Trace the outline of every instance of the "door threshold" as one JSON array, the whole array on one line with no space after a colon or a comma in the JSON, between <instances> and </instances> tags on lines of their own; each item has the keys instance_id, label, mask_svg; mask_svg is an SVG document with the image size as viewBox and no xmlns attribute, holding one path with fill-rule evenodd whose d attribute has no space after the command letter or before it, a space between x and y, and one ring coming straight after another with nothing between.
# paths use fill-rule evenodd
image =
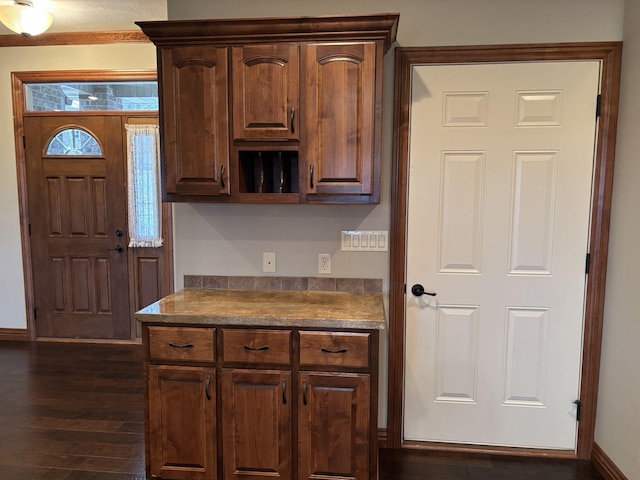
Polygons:
<instances>
[{"instance_id":1,"label":"door threshold","mask_svg":"<svg viewBox=\"0 0 640 480\"><path fill-rule=\"evenodd\" d=\"M479 445L416 441L408 441L404 440L402 444L402 448L410 450L423 451L429 451L438 456L450 456L481 457L491 456L500 457L516 457L520 459L527 457L533 459L546 459L573 460L577 459L576 452L571 450L560 450L529 448L511 447L506 447L487 445Z\"/></svg>"}]
</instances>

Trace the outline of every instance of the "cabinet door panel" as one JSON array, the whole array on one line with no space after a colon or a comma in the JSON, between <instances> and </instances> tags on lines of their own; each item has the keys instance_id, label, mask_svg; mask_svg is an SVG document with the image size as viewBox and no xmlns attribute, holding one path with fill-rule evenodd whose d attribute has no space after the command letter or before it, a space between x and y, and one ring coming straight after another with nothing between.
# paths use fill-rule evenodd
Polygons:
<instances>
[{"instance_id":1,"label":"cabinet door panel","mask_svg":"<svg viewBox=\"0 0 640 480\"><path fill-rule=\"evenodd\" d=\"M149 399L149 450L151 475L169 479L202 480L213 480L216 476L216 454L215 433L216 429L215 412L215 370L191 367L150 366L148 391Z\"/></svg>"},{"instance_id":2,"label":"cabinet door panel","mask_svg":"<svg viewBox=\"0 0 640 480\"><path fill-rule=\"evenodd\" d=\"M376 99L375 75L376 71L376 45L372 42L351 44L308 44L306 51L306 73L307 77L306 114L308 160L307 175L307 194L338 194L373 195L374 175L374 156L378 154L374 147L374 130L380 106Z\"/></svg>"},{"instance_id":3,"label":"cabinet door panel","mask_svg":"<svg viewBox=\"0 0 640 480\"><path fill-rule=\"evenodd\" d=\"M291 478L291 424L290 373L278 371L222 370L222 437L224 480L248 478L252 480L267 479L280 479L287 480Z\"/></svg>"},{"instance_id":4,"label":"cabinet door panel","mask_svg":"<svg viewBox=\"0 0 640 480\"><path fill-rule=\"evenodd\" d=\"M228 72L227 47L184 46L171 48L165 47L160 50L162 133L165 183L165 193L180 195L213 195L228 194L228 165L229 151L228 128Z\"/></svg>"},{"instance_id":5,"label":"cabinet door panel","mask_svg":"<svg viewBox=\"0 0 640 480\"><path fill-rule=\"evenodd\" d=\"M300 372L298 403L299 412L298 421L298 442L299 480L314 479L346 479L369 480L370 375L344 374L328 374Z\"/></svg>"},{"instance_id":6,"label":"cabinet door panel","mask_svg":"<svg viewBox=\"0 0 640 480\"><path fill-rule=\"evenodd\" d=\"M298 138L299 130L297 115L299 100L299 46L295 44L272 44L270 45L253 45L233 47L232 52L233 64L233 95L234 139L271 139L294 140Z\"/></svg>"}]
</instances>

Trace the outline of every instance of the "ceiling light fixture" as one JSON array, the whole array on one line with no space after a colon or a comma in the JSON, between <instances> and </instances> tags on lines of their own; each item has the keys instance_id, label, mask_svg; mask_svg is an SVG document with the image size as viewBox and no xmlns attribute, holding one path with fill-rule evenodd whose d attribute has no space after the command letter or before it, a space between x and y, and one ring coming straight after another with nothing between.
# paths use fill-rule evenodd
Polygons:
<instances>
[{"instance_id":1,"label":"ceiling light fixture","mask_svg":"<svg viewBox=\"0 0 640 480\"><path fill-rule=\"evenodd\" d=\"M51 14L44 10L35 6L32 0L13 0L13 5L8 5L0 6L0 22L13 31L27 37L38 35L46 31L51 25L53 18Z\"/></svg>"}]
</instances>

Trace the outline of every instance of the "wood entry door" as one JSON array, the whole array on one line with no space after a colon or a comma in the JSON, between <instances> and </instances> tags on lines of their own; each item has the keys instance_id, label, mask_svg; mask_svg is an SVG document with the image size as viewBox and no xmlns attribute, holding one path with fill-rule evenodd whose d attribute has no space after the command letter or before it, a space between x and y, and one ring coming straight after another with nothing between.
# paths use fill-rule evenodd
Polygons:
<instances>
[{"instance_id":1,"label":"wood entry door","mask_svg":"<svg viewBox=\"0 0 640 480\"><path fill-rule=\"evenodd\" d=\"M413 68L407 228L404 441L428 441L568 450L575 450L577 425L575 400L579 397L586 275L585 262L588 246L597 101L600 71L598 61L513 64L444 65L418 65ZM429 295L411 288L421 284Z\"/></svg>"},{"instance_id":2,"label":"wood entry door","mask_svg":"<svg viewBox=\"0 0 640 480\"><path fill-rule=\"evenodd\" d=\"M36 333L38 337L110 339L131 339L127 258L125 168L122 120L120 116L61 116L57 117L25 117L24 122L25 149L29 197L28 201L32 256Z\"/></svg>"}]
</instances>

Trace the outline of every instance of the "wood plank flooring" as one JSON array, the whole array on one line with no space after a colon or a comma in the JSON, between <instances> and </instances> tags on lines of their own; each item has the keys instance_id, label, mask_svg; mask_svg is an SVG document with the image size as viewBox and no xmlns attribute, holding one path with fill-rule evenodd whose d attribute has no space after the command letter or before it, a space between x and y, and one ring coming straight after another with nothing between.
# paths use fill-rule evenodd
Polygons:
<instances>
[{"instance_id":1,"label":"wood plank flooring","mask_svg":"<svg viewBox=\"0 0 640 480\"><path fill-rule=\"evenodd\" d=\"M0 342L0 480L144 480L144 462L143 393L141 347L136 345L73 344L16 342ZM566 461L540 461L494 458L480 455L466 458L412 451L384 450L380 457L380 480L604 480L589 463Z\"/></svg>"}]
</instances>

